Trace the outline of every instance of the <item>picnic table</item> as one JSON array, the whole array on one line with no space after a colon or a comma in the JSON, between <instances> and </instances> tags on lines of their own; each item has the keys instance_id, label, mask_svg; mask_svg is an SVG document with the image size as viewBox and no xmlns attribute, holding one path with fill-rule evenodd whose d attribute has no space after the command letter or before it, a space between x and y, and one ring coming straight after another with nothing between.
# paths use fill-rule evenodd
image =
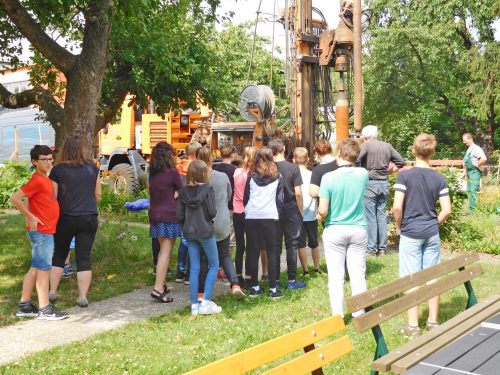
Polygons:
<instances>
[{"instance_id":1,"label":"picnic table","mask_svg":"<svg viewBox=\"0 0 500 375\"><path fill-rule=\"evenodd\" d=\"M409 369L405 374L410 375L428 375L432 374L447 375L459 375L463 374L474 375L495 375L500 374L500 312L498 314L481 323L479 326L449 345L445 347L423 360L415 366Z\"/></svg>"}]
</instances>

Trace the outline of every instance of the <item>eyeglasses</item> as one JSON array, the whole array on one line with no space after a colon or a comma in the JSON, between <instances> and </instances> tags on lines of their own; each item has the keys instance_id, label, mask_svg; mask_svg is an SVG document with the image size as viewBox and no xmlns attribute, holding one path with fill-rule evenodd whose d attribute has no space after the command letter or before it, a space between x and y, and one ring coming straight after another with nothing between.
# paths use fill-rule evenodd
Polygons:
<instances>
[{"instance_id":1,"label":"eyeglasses","mask_svg":"<svg viewBox=\"0 0 500 375\"><path fill-rule=\"evenodd\" d=\"M39 161L47 163L53 163L54 161L54 159L50 158L46 159L37 159L37 161Z\"/></svg>"}]
</instances>

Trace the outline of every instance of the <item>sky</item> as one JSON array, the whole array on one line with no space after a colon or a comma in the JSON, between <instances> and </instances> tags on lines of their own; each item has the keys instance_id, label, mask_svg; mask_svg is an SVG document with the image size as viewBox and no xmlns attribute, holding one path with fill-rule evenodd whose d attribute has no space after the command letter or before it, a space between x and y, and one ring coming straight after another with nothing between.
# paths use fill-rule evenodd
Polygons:
<instances>
[{"instance_id":1,"label":"sky","mask_svg":"<svg viewBox=\"0 0 500 375\"><path fill-rule=\"evenodd\" d=\"M275 44L284 48L285 44L285 34L283 26L279 23L271 22L274 18L273 14L278 14L280 9L285 9L286 0L222 0L218 14L223 14L232 10L235 13L232 19L234 24L238 24L247 21L255 21L260 2L260 12L259 19L264 21L258 23L257 30L257 34L272 39L274 25L274 36ZM340 0L312 0L313 7L318 8L323 14L330 28L335 28L338 22L338 15L340 8ZM314 12L312 17L320 19ZM292 4L292 0L288 0L288 4Z\"/></svg>"}]
</instances>

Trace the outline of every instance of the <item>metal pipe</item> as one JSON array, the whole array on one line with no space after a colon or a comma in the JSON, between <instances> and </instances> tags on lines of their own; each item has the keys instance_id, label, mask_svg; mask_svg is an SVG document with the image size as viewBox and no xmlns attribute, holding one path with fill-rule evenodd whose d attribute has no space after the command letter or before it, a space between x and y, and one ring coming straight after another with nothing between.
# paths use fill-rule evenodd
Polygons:
<instances>
[{"instance_id":1,"label":"metal pipe","mask_svg":"<svg viewBox=\"0 0 500 375\"><path fill-rule=\"evenodd\" d=\"M353 30L354 34L353 57L354 79L354 128L357 133L361 132L362 128L363 96L362 62L362 48L361 25L361 17L362 7L361 0L354 0L353 5Z\"/></svg>"}]
</instances>

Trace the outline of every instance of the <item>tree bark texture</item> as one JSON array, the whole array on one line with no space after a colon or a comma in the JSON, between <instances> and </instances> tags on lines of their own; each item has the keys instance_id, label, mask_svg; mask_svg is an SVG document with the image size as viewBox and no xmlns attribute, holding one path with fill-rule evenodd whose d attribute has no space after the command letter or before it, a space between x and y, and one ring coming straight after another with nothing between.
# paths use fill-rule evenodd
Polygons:
<instances>
[{"instance_id":1,"label":"tree bark texture","mask_svg":"<svg viewBox=\"0 0 500 375\"><path fill-rule=\"evenodd\" d=\"M88 2L88 7L82 10L85 20L85 26L81 53L75 56L54 41L28 12L18 0L0 0L0 5L22 34L30 41L34 48L41 52L58 70L65 74L67 80L64 109L49 100L41 88L36 88L13 96L4 87L0 87L0 103L7 103L9 108L18 108L37 103L46 113L56 132L56 146L60 147L65 138L69 135L77 135L85 138L90 150L96 124L97 111L108 57L109 42L111 35L111 25L113 6L113 0L94 0Z\"/></svg>"}]
</instances>

